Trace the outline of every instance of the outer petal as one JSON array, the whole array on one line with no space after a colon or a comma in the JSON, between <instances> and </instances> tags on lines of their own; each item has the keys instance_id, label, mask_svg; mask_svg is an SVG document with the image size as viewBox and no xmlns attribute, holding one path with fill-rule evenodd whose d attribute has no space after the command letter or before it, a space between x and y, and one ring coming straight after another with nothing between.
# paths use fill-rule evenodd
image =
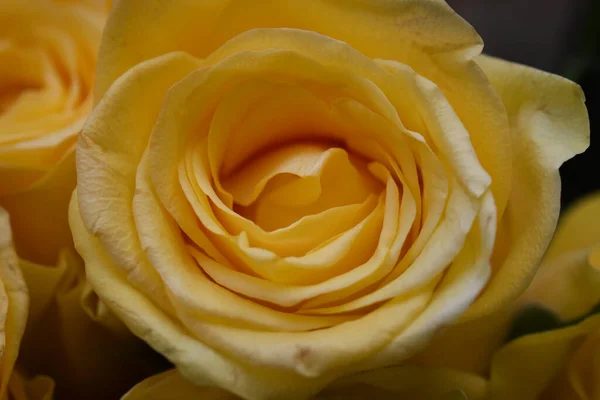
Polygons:
<instances>
[{"instance_id":1,"label":"outer petal","mask_svg":"<svg viewBox=\"0 0 600 400\"><path fill-rule=\"evenodd\" d=\"M399 366L371 371L350 376L335 382L312 398L316 400L355 399L402 399L421 400L442 399L446 395L458 390L462 391L467 395L469 400L484 400L487 388L486 381L478 376L451 370ZM238 397L222 389L206 386L196 386L189 382L176 370L170 370L164 373L151 377L141 382L125 395L121 400L165 400L174 398L184 400L200 399L213 400L222 400L239 399Z\"/></svg>"},{"instance_id":2,"label":"outer petal","mask_svg":"<svg viewBox=\"0 0 600 400\"><path fill-rule=\"evenodd\" d=\"M457 15L441 0L427 0L423 1L405 0L396 1L384 0L350 0L343 3L331 0L318 0L308 4L300 0L262 0L254 2L239 0L212 0L200 2L188 0L172 3L159 0L118 1L113 8L113 14L107 23L100 51L96 96L97 102L117 78L133 66L151 58L173 51L181 50L204 58L224 43L241 32L255 28L285 27L312 30L345 41L359 50L375 58L397 59L392 56L421 50L434 54L456 54L474 56L481 50L481 40L474 30ZM151 42L146 40L149 29L163 33ZM336 23L332 23L332 14L336 14Z\"/></svg>"},{"instance_id":3,"label":"outer petal","mask_svg":"<svg viewBox=\"0 0 600 400\"><path fill-rule=\"evenodd\" d=\"M206 386L198 386L194 385L183 377L176 369L172 369L158 375L153 376L139 383L123 396L120 400L167 400L171 399L186 400L193 400L197 399L210 400L227 400L238 399L240 398L224 390L218 388Z\"/></svg>"},{"instance_id":4,"label":"outer petal","mask_svg":"<svg viewBox=\"0 0 600 400\"><path fill-rule=\"evenodd\" d=\"M152 294L164 307L168 307L168 302L165 298L162 282L149 264L139 241L131 210L134 192L135 173L160 107L161 102L166 92L175 82L188 74L197 67L197 59L181 53L174 53L148 62L136 67L114 85L111 91L97 107L88 119L77 151L78 181L78 190L82 195L82 217L115 258L115 262L128 273L133 284ZM91 168L96 163L114 166L110 168L97 169ZM136 106L126 107L122 104L132 104ZM105 206L110 201L110 207Z\"/></svg>"},{"instance_id":5,"label":"outer petal","mask_svg":"<svg viewBox=\"0 0 600 400\"><path fill-rule=\"evenodd\" d=\"M519 172L514 175L510 198L505 215L499 226L499 243L495 249L494 270L493 276L486 289L463 318L468 319L487 314L514 299L523 291L531 280L550 241L557 222L560 204L560 178L558 170L562 163L575 155L584 151L589 145L589 121L584 102L584 96L579 86L563 78L527 67L488 57L482 56L477 60L504 101L510 120L514 153L513 170Z\"/></svg>"},{"instance_id":6,"label":"outer petal","mask_svg":"<svg viewBox=\"0 0 600 400\"><path fill-rule=\"evenodd\" d=\"M0 398L4 397L7 387L16 359L27 319L27 314L29 299L27 289L19 265L17 257L12 245L12 235L8 215L4 209L0 208Z\"/></svg>"}]
</instances>

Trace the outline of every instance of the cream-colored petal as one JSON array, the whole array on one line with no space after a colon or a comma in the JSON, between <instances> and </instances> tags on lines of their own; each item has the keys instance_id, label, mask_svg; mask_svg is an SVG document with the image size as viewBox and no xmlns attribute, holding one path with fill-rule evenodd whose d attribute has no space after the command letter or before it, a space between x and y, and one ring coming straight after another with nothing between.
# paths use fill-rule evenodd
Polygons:
<instances>
[{"instance_id":1,"label":"cream-colored petal","mask_svg":"<svg viewBox=\"0 0 600 400\"><path fill-rule=\"evenodd\" d=\"M195 69L199 63L193 57L179 53L168 55L136 67L114 85L89 118L79 139L77 150L78 188L82 216L89 230L98 236L117 264L127 274L131 282L152 297L164 308L169 307L159 276L148 263L138 238L132 211L136 171L149 137L165 93L172 84Z\"/></svg>"},{"instance_id":2,"label":"cream-colored petal","mask_svg":"<svg viewBox=\"0 0 600 400\"><path fill-rule=\"evenodd\" d=\"M389 61L378 61L381 65L393 74L395 78L400 80L405 91L404 95L415 103L425 126L425 131L423 135L431 141L434 151L448 167L452 169L457 180L472 195L478 197L490 186L491 180L489 176L480 164L474 149L468 132L448 101L435 83L417 74L407 66L397 62Z\"/></svg>"},{"instance_id":3,"label":"cream-colored petal","mask_svg":"<svg viewBox=\"0 0 600 400\"><path fill-rule=\"evenodd\" d=\"M510 119L513 151L513 170L519 172L514 175L510 198L504 218L499 225L499 229L507 229L507 233L500 232L499 236L507 235L509 243L506 253L496 257L492 277L483 294L478 298L464 318L469 319L486 314L502 307L522 293L532 279L541 258L549 243L556 225L560 204L560 178L558 169L563 162L586 149L589 144L589 121L583 94L580 87L564 78L527 67L488 57L479 57L478 62L502 98Z\"/></svg>"}]
</instances>

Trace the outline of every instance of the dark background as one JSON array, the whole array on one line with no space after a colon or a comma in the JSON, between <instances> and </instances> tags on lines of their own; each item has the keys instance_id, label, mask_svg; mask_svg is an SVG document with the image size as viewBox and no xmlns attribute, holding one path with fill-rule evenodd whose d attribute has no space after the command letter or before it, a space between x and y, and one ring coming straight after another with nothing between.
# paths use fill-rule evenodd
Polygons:
<instances>
[{"instance_id":1,"label":"dark background","mask_svg":"<svg viewBox=\"0 0 600 400\"><path fill-rule=\"evenodd\" d=\"M561 169L562 183L562 206L567 206L580 197L593 191L600 190L600 144L595 143L599 139L600 109L600 0L446 0L450 5L464 18L474 26L485 42L485 53L521 63L564 76L579 83L585 92L591 123L591 146L586 152L567 162Z\"/></svg>"}]
</instances>

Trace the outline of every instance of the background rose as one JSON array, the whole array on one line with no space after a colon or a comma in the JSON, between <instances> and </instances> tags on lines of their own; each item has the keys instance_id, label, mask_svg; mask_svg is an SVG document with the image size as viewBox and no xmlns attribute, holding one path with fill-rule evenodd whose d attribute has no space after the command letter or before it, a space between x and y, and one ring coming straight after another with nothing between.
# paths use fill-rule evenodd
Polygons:
<instances>
[{"instance_id":1,"label":"background rose","mask_svg":"<svg viewBox=\"0 0 600 400\"><path fill-rule=\"evenodd\" d=\"M492 360L490 392L490 399L516 398L525 400L542 399L597 399L600 395L598 380L600 373L600 316L598 307L600 303L600 192L579 201L563 217L538 273L532 284L517 303L516 308L534 304L543 307L553 313L564 326L538 333L527 335L509 343L495 354Z\"/></svg>"},{"instance_id":2,"label":"background rose","mask_svg":"<svg viewBox=\"0 0 600 400\"><path fill-rule=\"evenodd\" d=\"M83 266L79 257L67 251L62 251L56 266L49 267L25 261L20 263L30 295L29 316L21 344L17 365L24 376L43 376L52 382L54 399L88 399L92 400L117 399L139 381L166 368L168 364L143 342L131 334L97 297L85 280Z\"/></svg>"},{"instance_id":3,"label":"background rose","mask_svg":"<svg viewBox=\"0 0 600 400\"><path fill-rule=\"evenodd\" d=\"M8 215L5 210L0 208L0 399L5 397L17 357L21 340L25 327L29 302L27 288L18 264L18 260L12 245L12 238Z\"/></svg>"},{"instance_id":4,"label":"background rose","mask_svg":"<svg viewBox=\"0 0 600 400\"><path fill-rule=\"evenodd\" d=\"M68 200L75 184L74 148L77 136L92 106L92 89L97 50L105 17L105 3L97 1L97 5L83 1L7 0L0 3L0 203L11 215L16 248L20 255L37 262L55 264L60 248L73 245L67 221Z\"/></svg>"},{"instance_id":5,"label":"background rose","mask_svg":"<svg viewBox=\"0 0 600 400\"><path fill-rule=\"evenodd\" d=\"M61 253L60 262L56 267L42 266L18 259L12 244L12 237L8 214L0 207L0 399L29 400L69 399L76 398L97 399L118 398L138 381L165 368L167 364L144 343L131 335L96 297L83 277L83 269L80 259L66 252Z\"/></svg>"},{"instance_id":6,"label":"background rose","mask_svg":"<svg viewBox=\"0 0 600 400\"><path fill-rule=\"evenodd\" d=\"M472 28L440 1L353 2L349 3L288 1L282 2L218 2L208 3L118 2L105 32L99 60L97 98L103 98L87 124L78 146L78 194L72 201L71 226L92 286L135 333L169 358L192 382L218 384L246 397L307 396L340 375L399 362L421 348L435 332L456 319L474 301L464 320L486 315L516 297L529 281L557 222L559 185L558 166L588 145L588 122L580 88L564 79L493 59L478 59L497 91L475 62L482 43ZM495 218L500 216L493 266L489 262L496 230ZM145 38L156 29L163 34L150 44Z\"/></svg>"},{"instance_id":7,"label":"background rose","mask_svg":"<svg viewBox=\"0 0 600 400\"><path fill-rule=\"evenodd\" d=\"M553 240L533 281L523 295L506 307L487 317L452 327L429 345L425 351L409 361L425 369L442 369L464 378L455 380L455 386L469 393L472 379L486 379L487 398L496 399L514 398L527 400L552 398L565 399L595 398L598 393L594 383L599 372L597 365L599 322L597 311L600 300L600 264L597 255L600 248L600 195L596 194L579 201L563 215ZM506 344L506 339L522 336Z\"/></svg>"}]
</instances>

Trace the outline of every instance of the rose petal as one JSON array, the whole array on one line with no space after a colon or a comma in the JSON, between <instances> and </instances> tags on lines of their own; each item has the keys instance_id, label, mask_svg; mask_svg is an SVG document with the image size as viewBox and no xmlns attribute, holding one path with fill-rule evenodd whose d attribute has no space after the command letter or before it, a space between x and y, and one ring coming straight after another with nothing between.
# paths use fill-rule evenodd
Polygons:
<instances>
[{"instance_id":1,"label":"rose petal","mask_svg":"<svg viewBox=\"0 0 600 400\"><path fill-rule=\"evenodd\" d=\"M510 119L514 152L513 169L520 172L514 176L510 199L505 218L500 224L499 236L508 235L511 244L503 253L496 255L492 277L483 294L478 298L464 318L469 319L488 314L520 295L531 280L541 258L549 243L556 224L560 203L560 180L558 169L563 162L586 149L589 144L589 122L582 91L577 85L563 78L523 66L487 57L481 57L478 61L498 91L505 105Z\"/></svg>"}]
</instances>

